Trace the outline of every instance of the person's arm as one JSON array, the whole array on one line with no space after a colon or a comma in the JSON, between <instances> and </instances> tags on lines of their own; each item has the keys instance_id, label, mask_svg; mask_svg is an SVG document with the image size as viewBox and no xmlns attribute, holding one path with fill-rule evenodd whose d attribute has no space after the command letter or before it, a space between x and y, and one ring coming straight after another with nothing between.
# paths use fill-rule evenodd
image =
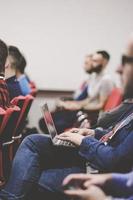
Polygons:
<instances>
[{"instance_id":1,"label":"person's arm","mask_svg":"<svg viewBox=\"0 0 133 200\"><path fill-rule=\"evenodd\" d=\"M79 154L86 159L95 166L99 169L102 170L112 171L117 165L118 164L123 161L124 163L127 159L127 156L132 155L133 151L133 131L131 131L129 135L127 132L127 136L123 142L116 147L112 147L103 143L99 141L93 137L85 137L82 141L81 146L80 144Z\"/></svg>"},{"instance_id":2,"label":"person's arm","mask_svg":"<svg viewBox=\"0 0 133 200\"><path fill-rule=\"evenodd\" d=\"M106 96L100 95L99 100L99 102L98 103L91 101L88 100L88 104L87 102L82 108L89 111L97 111L103 109L104 106L107 100L108 96Z\"/></svg>"}]
</instances>

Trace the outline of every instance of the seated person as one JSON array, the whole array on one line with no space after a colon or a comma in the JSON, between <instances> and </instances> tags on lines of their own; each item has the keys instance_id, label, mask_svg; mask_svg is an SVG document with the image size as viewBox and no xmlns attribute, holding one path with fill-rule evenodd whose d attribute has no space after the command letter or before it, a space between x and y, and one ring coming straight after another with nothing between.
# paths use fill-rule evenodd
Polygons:
<instances>
[{"instance_id":1,"label":"seated person","mask_svg":"<svg viewBox=\"0 0 133 200\"><path fill-rule=\"evenodd\" d=\"M105 134L103 130L100 134L96 131L87 129L79 129L77 133L73 130L64 133L56 137L62 140L72 142L75 146L75 148L71 148L53 145L50 138L43 135L33 135L29 136L24 140L20 146L14 159L10 178L7 184L4 189L0 193L0 199L10 199L14 198L18 199L25 198L32 191L34 186L37 185L40 187L43 192L44 197L49 196L46 198L50 200L55 199L60 199L60 194L62 197L62 182L65 177L70 174L75 173L81 173L86 172L86 162L89 162L89 172L94 169L100 172L127 172L131 170L133 163L133 156L132 158L133 150L133 114L124 119L114 127L110 133L105 138L101 137ZM123 69L123 80L125 88L127 83L127 71L132 68L132 64L126 63ZM116 131L114 135L114 130Z\"/></svg>"},{"instance_id":2,"label":"seated person","mask_svg":"<svg viewBox=\"0 0 133 200\"><path fill-rule=\"evenodd\" d=\"M85 100L75 102L71 101L59 101L58 107L62 107L62 110L57 113L53 114L54 121L58 132L63 132L64 130L69 128L73 126L77 118L76 117L77 112L82 109L86 110L92 125L96 123L99 112L99 111L103 109L108 97L115 86L114 82L112 80L111 76L105 72L110 57L108 53L104 51L98 51L93 55L92 59L92 63L93 67L91 71L96 72L91 75L91 76L89 80L88 99L87 97Z\"/></svg>"},{"instance_id":3,"label":"seated person","mask_svg":"<svg viewBox=\"0 0 133 200\"><path fill-rule=\"evenodd\" d=\"M133 172L131 172L127 174L108 174L96 175L76 174L71 175L67 176L63 182L64 189L65 188L66 188L64 192L70 197L82 200L128 200L132 200L133 198Z\"/></svg>"},{"instance_id":4,"label":"seated person","mask_svg":"<svg viewBox=\"0 0 133 200\"><path fill-rule=\"evenodd\" d=\"M50 138L46 136L37 134L29 136L23 141L18 150L13 162L11 174L10 178L4 189L0 193L0 199L24 199L33 190L33 186L38 185L42 189L44 193L44 197L46 197L45 193L46 194L51 196L50 200L55 199L57 194L59 196L62 191L62 182L67 175L74 173L81 173L86 172L86 162L89 162L89 166L101 172L127 172L131 170L133 163L133 123L132 125L133 118L133 114L124 119L121 123L116 125L106 138L106 141L100 138L100 134L96 134L94 139L94 131L86 130L78 130L78 133L76 133L72 130L66 133L61 134L57 138L63 140L72 142L75 146L75 148L71 148L59 146L54 146ZM123 68L123 73L125 78L127 75L127 71L133 66L127 62ZM125 79L124 80L125 87L127 83ZM102 132L101 137L105 134Z\"/></svg>"},{"instance_id":5,"label":"seated person","mask_svg":"<svg viewBox=\"0 0 133 200\"><path fill-rule=\"evenodd\" d=\"M29 85L29 83L25 74L26 62L26 61L23 55L21 55L21 60L18 66L17 65L16 74L17 79L19 82L22 93L24 96L29 94L31 93L31 89Z\"/></svg>"},{"instance_id":6,"label":"seated person","mask_svg":"<svg viewBox=\"0 0 133 200\"><path fill-rule=\"evenodd\" d=\"M114 87L115 86L113 81L112 80L110 75L105 72L107 65L109 61L110 57L108 53L104 51L99 51L95 53L92 58L93 72L95 72L94 76L91 76L90 80L89 81L89 85L88 98L82 101L75 103L77 102L60 102L60 105L69 110L75 110L84 109L89 111L102 110L108 97L110 93Z\"/></svg>"},{"instance_id":7,"label":"seated person","mask_svg":"<svg viewBox=\"0 0 133 200\"><path fill-rule=\"evenodd\" d=\"M8 50L9 52L9 56L8 54L7 61L5 71L6 81L8 88L8 89L10 96L10 100L11 100L15 97L20 96L18 95L22 95L22 93L18 80L17 82L16 73L16 67L19 65L21 57L21 54L18 53L17 48L13 46L9 46Z\"/></svg>"},{"instance_id":8,"label":"seated person","mask_svg":"<svg viewBox=\"0 0 133 200\"><path fill-rule=\"evenodd\" d=\"M0 42L0 107L1 107L5 109L10 106L10 99L8 90L7 85L5 79L5 69L6 61L8 54L8 50L6 45L1 39Z\"/></svg>"},{"instance_id":9,"label":"seated person","mask_svg":"<svg viewBox=\"0 0 133 200\"><path fill-rule=\"evenodd\" d=\"M133 62L131 58L133 57L133 35L131 35L130 39L129 39L127 48L125 54L129 56L124 56L123 54L122 61L122 62L117 71L121 75L121 79L122 83L124 78L124 82L126 82L124 90L123 98L123 102L116 108L111 111L103 113L101 114L103 115L99 116L96 126L98 127L98 126L103 128L107 128L114 125L115 124L119 121L122 120L123 117L126 116L132 112L133 106L133 81L132 79L133 75L133 71L132 66L131 68ZM128 68L126 65L127 70L126 69L127 76L122 77L124 76L122 75L123 71L123 65L124 67L127 63L129 65Z\"/></svg>"}]
</instances>

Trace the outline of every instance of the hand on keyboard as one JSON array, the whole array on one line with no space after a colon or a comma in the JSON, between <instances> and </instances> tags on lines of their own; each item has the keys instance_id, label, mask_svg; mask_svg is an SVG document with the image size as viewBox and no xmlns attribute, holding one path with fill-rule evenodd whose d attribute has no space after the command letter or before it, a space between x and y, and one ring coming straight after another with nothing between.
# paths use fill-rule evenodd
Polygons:
<instances>
[{"instance_id":1,"label":"hand on keyboard","mask_svg":"<svg viewBox=\"0 0 133 200\"><path fill-rule=\"evenodd\" d=\"M77 147L75 145L70 142L58 139L55 137L53 140L54 145L59 146L73 147Z\"/></svg>"},{"instance_id":2,"label":"hand on keyboard","mask_svg":"<svg viewBox=\"0 0 133 200\"><path fill-rule=\"evenodd\" d=\"M55 137L58 139L66 142L69 142L77 146L81 146L79 145L81 144L83 139L84 139L85 136L83 136L77 133L76 134L70 131L66 132L65 132Z\"/></svg>"}]
</instances>

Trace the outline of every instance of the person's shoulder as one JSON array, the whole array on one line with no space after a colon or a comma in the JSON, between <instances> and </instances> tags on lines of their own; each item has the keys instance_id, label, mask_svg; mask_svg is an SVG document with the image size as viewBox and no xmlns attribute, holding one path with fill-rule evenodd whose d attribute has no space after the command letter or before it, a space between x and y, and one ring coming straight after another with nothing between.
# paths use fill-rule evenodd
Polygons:
<instances>
[{"instance_id":1,"label":"person's shoulder","mask_svg":"<svg viewBox=\"0 0 133 200\"><path fill-rule=\"evenodd\" d=\"M106 73L103 74L102 79L105 80L112 80L113 79L113 75L111 75L111 74L106 72Z\"/></svg>"},{"instance_id":2,"label":"person's shoulder","mask_svg":"<svg viewBox=\"0 0 133 200\"><path fill-rule=\"evenodd\" d=\"M105 73L102 78L101 81L102 84L111 84L115 86L116 84L115 83L115 79L114 81L113 75L109 74L110 73Z\"/></svg>"}]
</instances>

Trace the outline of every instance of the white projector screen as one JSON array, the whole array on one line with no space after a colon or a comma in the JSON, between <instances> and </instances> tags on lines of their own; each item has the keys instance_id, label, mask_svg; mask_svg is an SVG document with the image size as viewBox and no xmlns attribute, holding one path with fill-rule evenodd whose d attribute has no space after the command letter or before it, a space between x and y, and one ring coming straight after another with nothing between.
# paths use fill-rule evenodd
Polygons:
<instances>
[{"instance_id":1,"label":"white projector screen","mask_svg":"<svg viewBox=\"0 0 133 200\"><path fill-rule=\"evenodd\" d=\"M31 78L36 82L39 89L58 90L74 90L84 78L85 75L82 68L84 57L87 54L100 49L104 49L110 52L111 56L111 61L108 69L112 72L115 68L119 61L121 53L125 44L126 39L133 28L132 18L133 20L133 1L131 0L78 0L0 0L0 38L4 39L9 45L17 45L27 58L28 64L27 71Z\"/></svg>"}]
</instances>

